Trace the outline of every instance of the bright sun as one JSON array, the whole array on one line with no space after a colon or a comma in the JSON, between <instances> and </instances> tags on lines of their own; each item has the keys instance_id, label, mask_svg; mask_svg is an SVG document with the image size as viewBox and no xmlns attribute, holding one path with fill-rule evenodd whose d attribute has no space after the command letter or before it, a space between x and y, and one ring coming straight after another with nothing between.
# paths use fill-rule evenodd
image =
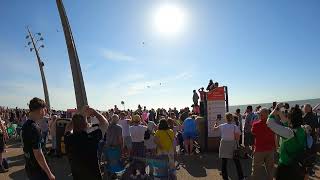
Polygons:
<instances>
[{"instance_id":1,"label":"bright sun","mask_svg":"<svg viewBox=\"0 0 320 180\"><path fill-rule=\"evenodd\" d=\"M172 35L170 34L175 34L181 31L183 27L185 18L185 15L183 11L177 7L172 5L163 5L163 6L156 10L154 20L156 30L163 34Z\"/></svg>"}]
</instances>

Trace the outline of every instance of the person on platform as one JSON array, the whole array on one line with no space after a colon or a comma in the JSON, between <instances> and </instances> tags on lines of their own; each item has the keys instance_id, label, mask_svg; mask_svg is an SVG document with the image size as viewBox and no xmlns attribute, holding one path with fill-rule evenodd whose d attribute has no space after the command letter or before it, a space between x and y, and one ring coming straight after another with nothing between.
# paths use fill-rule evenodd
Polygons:
<instances>
[{"instance_id":1,"label":"person on platform","mask_svg":"<svg viewBox=\"0 0 320 180\"><path fill-rule=\"evenodd\" d=\"M301 180L305 179L306 171L298 165L295 159L300 154L304 151L306 143L306 134L302 126L303 123L302 112L298 106L292 107L288 114L288 118L286 118L280 109L285 105L279 102L269 116L267 122L268 127L276 134L282 137L280 147L279 160L276 175L276 180L291 180L289 179ZM283 125L277 123L275 118L278 114L283 124Z\"/></svg>"},{"instance_id":2,"label":"person on platform","mask_svg":"<svg viewBox=\"0 0 320 180\"><path fill-rule=\"evenodd\" d=\"M197 94L196 90L193 90L193 104L194 106L198 106L199 95Z\"/></svg>"},{"instance_id":3,"label":"person on platform","mask_svg":"<svg viewBox=\"0 0 320 180\"><path fill-rule=\"evenodd\" d=\"M206 89L208 91L212 91L210 90L214 89L214 84L212 79L210 79L209 83Z\"/></svg>"},{"instance_id":4,"label":"person on platform","mask_svg":"<svg viewBox=\"0 0 320 180\"><path fill-rule=\"evenodd\" d=\"M88 106L84 106L82 114L76 114L72 117L72 121L66 126L65 133L65 143L68 150L68 153L71 158L71 170L73 178L79 180L85 180L89 179L94 180L101 180L102 177L99 164L98 155L98 145L102 137L102 132L98 127L94 130L88 126L87 117L94 116L98 119L100 125L108 127L109 123L105 117L97 111ZM73 133L70 132L73 130Z\"/></svg>"},{"instance_id":5,"label":"person on platform","mask_svg":"<svg viewBox=\"0 0 320 180\"><path fill-rule=\"evenodd\" d=\"M40 128L37 123L44 118L44 116L46 113L46 103L42 99L36 98L31 99L29 103L29 108L30 112L29 115L29 119L25 123L22 128L22 138L24 146L23 150L26 163L25 166L26 173L29 180L54 180L55 178L48 165L42 151L42 139L41 132Z\"/></svg>"},{"instance_id":6,"label":"person on platform","mask_svg":"<svg viewBox=\"0 0 320 180\"><path fill-rule=\"evenodd\" d=\"M233 123L233 115L230 113L226 113L225 118L227 122L227 123L222 124L218 125L218 123L215 123L214 127L214 131L220 129L221 135L221 139L219 149L219 156L222 160L222 174L223 180L228 180L227 163L229 158L234 160L236 166L238 177L240 180L244 179L244 177L239 159L233 159L233 154L234 151L237 147L237 141L239 140L240 134L240 129L234 124Z\"/></svg>"},{"instance_id":7,"label":"person on platform","mask_svg":"<svg viewBox=\"0 0 320 180\"><path fill-rule=\"evenodd\" d=\"M253 175L252 173L253 180L259 180L264 175L259 172L262 172L265 168L266 170L267 178L268 180L272 180L274 175L274 155L276 148L276 139L275 141L276 136L275 135L267 125L266 123L268 118L269 112L270 111L266 108L261 108L258 113L260 118L259 120L253 123L252 128L252 132L255 138L254 147L255 147L254 151L253 160Z\"/></svg>"},{"instance_id":8,"label":"person on platform","mask_svg":"<svg viewBox=\"0 0 320 180\"><path fill-rule=\"evenodd\" d=\"M205 96L206 92L204 91L204 87L201 87L198 91L200 95L200 102L204 102L205 100Z\"/></svg>"},{"instance_id":9,"label":"person on platform","mask_svg":"<svg viewBox=\"0 0 320 180\"><path fill-rule=\"evenodd\" d=\"M219 83L217 82L214 83L214 88L212 89L215 89L219 87Z\"/></svg>"}]
</instances>

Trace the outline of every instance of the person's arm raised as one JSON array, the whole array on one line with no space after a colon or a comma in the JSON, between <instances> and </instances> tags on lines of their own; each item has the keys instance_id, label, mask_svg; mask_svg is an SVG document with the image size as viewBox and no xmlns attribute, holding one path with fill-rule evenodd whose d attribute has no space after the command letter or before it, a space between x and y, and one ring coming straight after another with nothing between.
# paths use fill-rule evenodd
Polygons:
<instances>
[{"instance_id":1,"label":"person's arm raised","mask_svg":"<svg viewBox=\"0 0 320 180\"><path fill-rule=\"evenodd\" d=\"M107 125L109 124L107 119L99 112L87 105L88 106L84 106L83 111L84 115L88 117L91 115L93 115L98 119L99 123L99 124L103 125Z\"/></svg>"},{"instance_id":2,"label":"person's arm raised","mask_svg":"<svg viewBox=\"0 0 320 180\"><path fill-rule=\"evenodd\" d=\"M277 104L276 108L272 111L268 118L267 122L267 126L276 134L280 135L282 137L286 138L290 138L294 137L294 134L292 129L281 125L276 122L275 121L275 116L281 114L280 110L278 110L282 107L282 103L278 104Z\"/></svg>"}]
</instances>

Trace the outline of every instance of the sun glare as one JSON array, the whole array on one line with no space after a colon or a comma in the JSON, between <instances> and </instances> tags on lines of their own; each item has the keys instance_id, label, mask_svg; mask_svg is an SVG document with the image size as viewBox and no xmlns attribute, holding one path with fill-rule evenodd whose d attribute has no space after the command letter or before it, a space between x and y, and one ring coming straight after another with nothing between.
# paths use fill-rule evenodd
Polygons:
<instances>
[{"instance_id":1,"label":"sun glare","mask_svg":"<svg viewBox=\"0 0 320 180\"><path fill-rule=\"evenodd\" d=\"M156 10L154 18L154 23L156 30L163 34L172 35L170 34L175 34L181 31L185 22L185 15L183 11L179 8L175 6L171 5L163 5L163 6Z\"/></svg>"}]
</instances>

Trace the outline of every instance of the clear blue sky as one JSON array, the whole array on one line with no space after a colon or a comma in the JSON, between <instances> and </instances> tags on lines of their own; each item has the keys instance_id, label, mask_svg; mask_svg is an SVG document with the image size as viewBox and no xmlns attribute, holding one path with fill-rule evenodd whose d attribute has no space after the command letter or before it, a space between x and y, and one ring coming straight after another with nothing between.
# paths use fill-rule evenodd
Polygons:
<instances>
[{"instance_id":1,"label":"clear blue sky","mask_svg":"<svg viewBox=\"0 0 320 180\"><path fill-rule=\"evenodd\" d=\"M134 108L138 104L155 107L179 107L189 106L192 102L192 90L206 85L211 78L229 87L230 104L242 104L294 100L319 97L320 87L319 73L320 63L320 1L316 0L303 1L293 0L238 1L212 0L157 1L137 0L97 0L93 1L83 0L64 0L65 5L74 36L83 73L89 104L96 108L103 109L110 108L116 103L119 107L121 99L126 102L126 107ZM26 1L16 0L0 0L0 9L1 24L0 33L0 105L25 107L29 99L35 96L43 97L41 79L34 53L30 53L28 49L24 47L27 43L25 26L30 25L32 32L42 32L46 48L39 50L44 62L51 102L53 108L62 109L75 107L75 99L69 61L63 33L55 1L31 0ZM184 13L183 22L179 32L172 34L164 34L155 28L155 14L164 4L175 7Z\"/></svg>"}]
</instances>

